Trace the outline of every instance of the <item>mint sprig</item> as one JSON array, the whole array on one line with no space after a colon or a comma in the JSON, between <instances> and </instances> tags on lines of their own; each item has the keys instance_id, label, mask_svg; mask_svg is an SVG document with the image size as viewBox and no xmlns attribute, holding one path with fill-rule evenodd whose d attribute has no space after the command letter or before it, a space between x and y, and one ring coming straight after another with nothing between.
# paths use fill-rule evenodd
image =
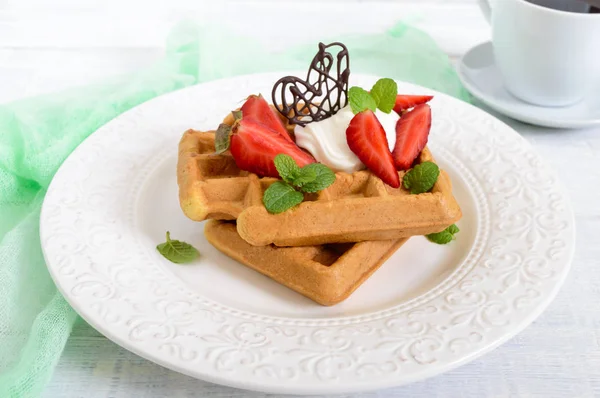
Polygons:
<instances>
[{"instance_id":1,"label":"mint sprig","mask_svg":"<svg viewBox=\"0 0 600 398\"><path fill-rule=\"evenodd\" d=\"M369 92L359 87L354 86L349 89L348 96L348 100L353 113L356 114L366 110L370 110L374 111L378 109L385 113L390 113L394 107L397 94L397 84L393 79L383 78L378 80Z\"/></svg>"},{"instance_id":2,"label":"mint sprig","mask_svg":"<svg viewBox=\"0 0 600 398\"><path fill-rule=\"evenodd\" d=\"M376 100L372 97L370 93L363 89L356 86L354 86L349 89L348 96L349 103L352 110L355 115L363 111L368 109L374 111L377 109L377 104Z\"/></svg>"},{"instance_id":3,"label":"mint sprig","mask_svg":"<svg viewBox=\"0 0 600 398\"><path fill-rule=\"evenodd\" d=\"M310 164L300 168L291 156L280 154L274 158L275 167L283 181L278 181L270 185L265 191L263 197L263 203L269 212L275 214L280 213L293 207L299 204L304 200L304 196L303 192L310 193L322 190L334 183L336 177L332 170L323 164L317 163Z\"/></svg>"},{"instance_id":4,"label":"mint sprig","mask_svg":"<svg viewBox=\"0 0 600 398\"><path fill-rule=\"evenodd\" d=\"M278 154L274 159L275 166L280 176L286 182L291 183L298 178L301 171L300 167L296 163L292 157L284 154Z\"/></svg>"},{"instance_id":5,"label":"mint sprig","mask_svg":"<svg viewBox=\"0 0 600 398\"><path fill-rule=\"evenodd\" d=\"M335 181L336 177L334 172L326 166L320 163L313 163L303 167L303 170L308 173L314 173L315 177L310 181L297 179L295 183L301 190L308 193L312 193L320 191L330 186Z\"/></svg>"},{"instance_id":6,"label":"mint sprig","mask_svg":"<svg viewBox=\"0 0 600 398\"><path fill-rule=\"evenodd\" d=\"M455 234L461 230L454 224L453 224L441 232L426 235L427 239L434 243L441 244L447 244L451 242L451 241L455 239Z\"/></svg>"},{"instance_id":7,"label":"mint sprig","mask_svg":"<svg viewBox=\"0 0 600 398\"><path fill-rule=\"evenodd\" d=\"M318 176L316 172L313 168L308 168L310 167L306 166L300 169L296 177L290 183L299 188L303 188L304 192L310 192L305 190L305 186L312 183L316 180Z\"/></svg>"},{"instance_id":8,"label":"mint sprig","mask_svg":"<svg viewBox=\"0 0 600 398\"><path fill-rule=\"evenodd\" d=\"M166 233L166 242L156 246L157 251L170 261L178 264L191 262L201 255L195 247L185 242L171 239L169 230Z\"/></svg>"},{"instance_id":9,"label":"mint sprig","mask_svg":"<svg viewBox=\"0 0 600 398\"><path fill-rule=\"evenodd\" d=\"M393 79L386 78L382 78L377 81L373 87L370 92L371 96L375 99L378 109L385 113L390 113L394 106L398 91L397 84Z\"/></svg>"},{"instance_id":10,"label":"mint sprig","mask_svg":"<svg viewBox=\"0 0 600 398\"><path fill-rule=\"evenodd\" d=\"M303 201L304 197L302 193L297 191L290 185L282 181L276 181L268 187L263 196L263 203L269 212L275 214L280 213L293 207L299 204Z\"/></svg>"},{"instance_id":11,"label":"mint sprig","mask_svg":"<svg viewBox=\"0 0 600 398\"><path fill-rule=\"evenodd\" d=\"M403 178L403 186L411 192L411 194L418 194L428 192L432 189L438 178L440 171L438 166L432 162L424 162L417 165L406 173Z\"/></svg>"}]
</instances>

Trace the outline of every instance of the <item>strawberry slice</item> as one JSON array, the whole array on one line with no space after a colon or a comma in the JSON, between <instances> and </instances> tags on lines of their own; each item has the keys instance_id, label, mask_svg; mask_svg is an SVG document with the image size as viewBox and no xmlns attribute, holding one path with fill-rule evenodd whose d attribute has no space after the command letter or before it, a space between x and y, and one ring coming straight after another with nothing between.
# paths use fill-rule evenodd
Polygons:
<instances>
[{"instance_id":1,"label":"strawberry slice","mask_svg":"<svg viewBox=\"0 0 600 398\"><path fill-rule=\"evenodd\" d=\"M396 125L396 141L394 149L392 153L396 168L400 170L405 170L409 169L416 158L420 153L427 143L431 125L431 108L426 104L421 104L404 114L398 121Z\"/></svg>"},{"instance_id":2,"label":"strawberry slice","mask_svg":"<svg viewBox=\"0 0 600 398\"><path fill-rule=\"evenodd\" d=\"M418 95L397 95L393 110L400 115L402 111L409 109L418 105L426 103L431 100L434 96Z\"/></svg>"},{"instance_id":3,"label":"strawberry slice","mask_svg":"<svg viewBox=\"0 0 600 398\"><path fill-rule=\"evenodd\" d=\"M365 165L377 176L383 181L394 188L398 188L400 185L399 177L394 165L394 162L388 146L387 138L383 127L375 115L371 110L366 110L355 115L351 121L346 131L347 142L350 148Z\"/></svg>"},{"instance_id":4,"label":"strawberry slice","mask_svg":"<svg viewBox=\"0 0 600 398\"><path fill-rule=\"evenodd\" d=\"M286 139L293 142L292 138L291 138L281 120L272 108L271 108L262 95L250 95L241 108L242 114L244 118L253 120L263 124L280 134Z\"/></svg>"},{"instance_id":5,"label":"strawberry slice","mask_svg":"<svg viewBox=\"0 0 600 398\"><path fill-rule=\"evenodd\" d=\"M261 176L280 177L275 167L274 160L275 156L279 154L285 154L291 156L296 162L301 167L316 161L313 157L299 148L294 142L283 139L279 133L260 123L254 120L243 117L242 119L237 121L232 128L232 134L229 148L237 166L242 170L253 172Z\"/></svg>"}]
</instances>

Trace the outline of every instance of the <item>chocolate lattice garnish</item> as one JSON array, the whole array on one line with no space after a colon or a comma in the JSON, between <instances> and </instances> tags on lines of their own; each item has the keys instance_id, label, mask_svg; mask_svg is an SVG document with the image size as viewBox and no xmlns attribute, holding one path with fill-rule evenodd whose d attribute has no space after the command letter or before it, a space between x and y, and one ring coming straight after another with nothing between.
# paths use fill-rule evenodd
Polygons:
<instances>
[{"instance_id":1,"label":"chocolate lattice garnish","mask_svg":"<svg viewBox=\"0 0 600 398\"><path fill-rule=\"evenodd\" d=\"M282 78L275 83L272 93L272 100L277 110L292 123L304 126L308 123L325 119L335 114L348 103L348 80L350 72L348 50L342 43L336 42L327 45L319 42L319 51L312 60L306 80L293 76L287 76ZM337 50L335 57L329 49ZM286 94L291 95L291 102L286 98Z\"/></svg>"}]
</instances>

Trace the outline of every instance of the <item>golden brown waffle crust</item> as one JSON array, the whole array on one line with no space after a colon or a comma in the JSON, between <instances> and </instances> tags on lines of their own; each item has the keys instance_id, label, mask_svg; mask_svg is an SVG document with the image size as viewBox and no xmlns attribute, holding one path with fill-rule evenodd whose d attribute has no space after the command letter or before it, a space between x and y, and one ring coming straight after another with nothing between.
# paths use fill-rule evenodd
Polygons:
<instances>
[{"instance_id":1,"label":"golden brown waffle crust","mask_svg":"<svg viewBox=\"0 0 600 398\"><path fill-rule=\"evenodd\" d=\"M205 225L205 236L211 244L226 255L288 287L322 305L328 306L336 304L344 300L378 269L407 239L362 242L353 244L329 246L279 247L269 246L253 246L240 237L233 222L210 220Z\"/></svg>"},{"instance_id":2,"label":"golden brown waffle crust","mask_svg":"<svg viewBox=\"0 0 600 398\"><path fill-rule=\"evenodd\" d=\"M178 170L179 197L182 210L192 220L201 221L206 219L237 220L237 229L241 237L252 245L261 246L272 244L279 246L307 246L331 243L356 242L372 240L393 240L416 235L422 235L441 231L458 220L463 215L452 193L452 186L448 176L443 169L431 192L412 196L405 188L392 189L367 170L350 173L336 172L336 182L328 188L316 194L306 196L305 201L294 208L279 214L270 214L262 204L263 191L277 179L261 177L238 169L229 153L214 155L214 133L189 130L183 134L179 147ZM418 162L435 161L426 147L419 156ZM404 177L404 172L399 172L400 180Z\"/></svg>"}]
</instances>

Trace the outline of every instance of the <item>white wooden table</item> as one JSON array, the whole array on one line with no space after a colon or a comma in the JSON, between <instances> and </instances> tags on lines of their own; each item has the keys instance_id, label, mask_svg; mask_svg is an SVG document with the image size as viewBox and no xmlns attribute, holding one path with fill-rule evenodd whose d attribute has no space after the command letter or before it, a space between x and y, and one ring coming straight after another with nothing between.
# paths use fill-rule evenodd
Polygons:
<instances>
[{"instance_id":1,"label":"white wooden table","mask_svg":"<svg viewBox=\"0 0 600 398\"><path fill-rule=\"evenodd\" d=\"M226 21L238 32L253 35L273 49L281 48L286 42L315 41L340 33L381 31L402 17L431 34L448 54L455 59L471 46L489 38L489 31L473 0L420 0L389 1L319 2L318 30L301 39L284 27L290 22L280 17L298 5L293 1L214 2L210 3L188 0L173 0L161 5L151 6L140 0L98 0L82 4L74 0L56 0L50 5L41 0L22 2L0 0L0 103L94 81L111 75L129 72L149 64L161 57L163 40L170 27L184 16L199 20ZM577 247L572 271L558 296L548 309L533 325L498 349L475 361L446 374L408 386L359 395L365 397L600 397L600 249L598 234L600 228L600 128L567 131L533 127L499 116L528 139L555 169L570 192L575 211L577 228ZM81 321L77 323L53 377L44 393L44 397L263 397L268 395L214 385L173 372L143 359L119 347ZM274 38L265 29L284 32ZM256 21L270 21L268 25Z\"/></svg>"}]
</instances>

